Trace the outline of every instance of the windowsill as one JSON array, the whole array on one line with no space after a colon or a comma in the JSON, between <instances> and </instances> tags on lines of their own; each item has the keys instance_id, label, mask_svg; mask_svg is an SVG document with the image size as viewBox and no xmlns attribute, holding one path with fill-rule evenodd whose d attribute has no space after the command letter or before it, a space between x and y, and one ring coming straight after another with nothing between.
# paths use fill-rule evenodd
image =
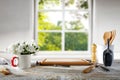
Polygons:
<instances>
[{"instance_id":1,"label":"windowsill","mask_svg":"<svg viewBox=\"0 0 120 80\"><path fill-rule=\"evenodd\" d=\"M91 58L91 54L86 52L75 52L77 51L70 53L72 52L57 52L51 51L53 52L39 52L34 55L33 54L33 59L47 58L80 58L84 59L82 58L86 59L90 59Z\"/></svg>"},{"instance_id":2,"label":"windowsill","mask_svg":"<svg viewBox=\"0 0 120 80\"><path fill-rule=\"evenodd\" d=\"M89 55L77 55L79 54L75 55L61 55L63 54L56 55L58 54L54 55L52 55L48 54L50 55L44 54L41 54L37 55L33 55L32 58L34 60L46 58L77 58L86 59L90 59L91 56Z\"/></svg>"}]
</instances>

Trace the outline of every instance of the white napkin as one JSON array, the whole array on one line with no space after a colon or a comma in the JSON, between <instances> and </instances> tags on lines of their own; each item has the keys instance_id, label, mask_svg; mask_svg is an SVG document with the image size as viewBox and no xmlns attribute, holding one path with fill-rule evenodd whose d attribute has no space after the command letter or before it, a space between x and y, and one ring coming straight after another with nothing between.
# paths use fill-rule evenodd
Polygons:
<instances>
[{"instance_id":1,"label":"white napkin","mask_svg":"<svg viewBox=\"0 0 120 80\"><path fill-rule=\"evenodd\" d=\"M0 65L4 65L8 64L8 61L4 58L0 58Z\"/></svg>"}]
</instances>

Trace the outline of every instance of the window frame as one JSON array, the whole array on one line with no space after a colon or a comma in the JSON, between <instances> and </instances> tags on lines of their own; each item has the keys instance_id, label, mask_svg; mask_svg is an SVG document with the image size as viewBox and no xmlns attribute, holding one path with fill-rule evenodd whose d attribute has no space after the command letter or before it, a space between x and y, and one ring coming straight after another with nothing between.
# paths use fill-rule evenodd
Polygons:
<instances>
[{"instance_id":1,"label":"window frame","mask_svg":"<svg viewBox=\"0 0 120 80\"><path fill-rule=\"evenodd\" d=\"M65 51L63 50L64 48L60 51L40 51L36 54L38 55L42 55L44 57L56 57L54 58L61 57L76 57L74 58L78 57L82 57L86 58L84 57L90 58L91 52L92 37L92 25L93 27L92 23L93 25L92 11L93 13L92 8L92 0L88 0L89 7L90 7L87 11L85 10L74 10L76 11L80 11L78 12L83 11L90 13L89 14L88 18L89 16L89 24L90 24L88 32L88 51ZM66 31L67 32L72 32L70 31L75 32L82 32L79 30L64 30L66 29L60 30L51 30L53 31L49 30L40 30L38 31L37 27L38 25L37 21L38 19L38 15L37 17L38 13L38 6L37 8L38 2L40 0L34 0L33 4L34 2L34 24L33 35L34 33L33 37L36 42L37 42L37 38L38 34L39 31L42 32L61 32L62 33L63 31L63 34L60 35L64 36L66 35L64 35ZM42 10L45 11L57 11L55 10ZM72 10L66 10L69 11L74 11ZM64 17L64 13L63 11L63 15ZM64 37L61 38L64 39ZM62 44L64 43L63 41ZM60 11L59 9L58 11ZM67 56L64 56L65 55Z\"/></svg>"}]
</instances>

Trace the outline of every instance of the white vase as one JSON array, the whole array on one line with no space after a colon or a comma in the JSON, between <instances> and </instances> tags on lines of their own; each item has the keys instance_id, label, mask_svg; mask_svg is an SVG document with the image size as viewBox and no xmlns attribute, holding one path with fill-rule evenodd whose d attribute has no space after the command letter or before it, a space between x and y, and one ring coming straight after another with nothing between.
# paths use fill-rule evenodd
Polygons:
<instances>
[{"instance_id":1,"label":"white vase","mask_svg":"<svg viewBox=\"0 0 120 80\"><path fill-rule=\"evenodd\" d=\"M31 55L19 55L19 63L18 64L19 68L24 69L32 67L31 66Z\"/></svg>"}]
</instances>

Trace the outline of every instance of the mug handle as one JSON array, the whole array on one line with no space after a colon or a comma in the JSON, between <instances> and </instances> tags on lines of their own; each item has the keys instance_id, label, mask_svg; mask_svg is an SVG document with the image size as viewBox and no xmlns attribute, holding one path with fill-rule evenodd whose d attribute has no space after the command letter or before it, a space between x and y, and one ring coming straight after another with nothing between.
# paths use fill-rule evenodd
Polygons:
<instances>
[{"instance_id":1,"label":"mug handle","mask_svg":"<svg viewBox=\"0 0 120 80\"><path fill-rule=\"evenodd\" d=\"M11 64L13 67L17 67L18 65L18 61L17 63L14 61L18 60L18 57L14 56L14 58L13 56L11 60Z\"/></svg>"}]
</instances>

